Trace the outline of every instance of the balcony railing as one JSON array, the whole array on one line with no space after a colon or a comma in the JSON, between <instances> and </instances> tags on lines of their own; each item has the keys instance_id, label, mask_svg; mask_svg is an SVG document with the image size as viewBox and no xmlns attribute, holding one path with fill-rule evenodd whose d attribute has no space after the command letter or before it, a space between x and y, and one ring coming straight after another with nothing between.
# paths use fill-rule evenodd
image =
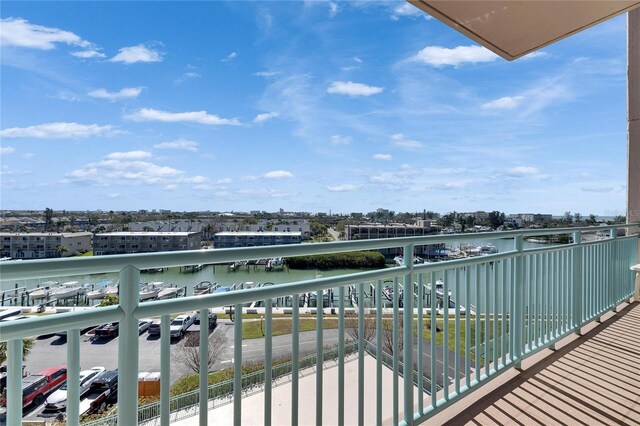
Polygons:
<instances>
[{"instance_id":1,"label":"balcony railing","mask_svg":"<svg viewBox=\"0 0 640 426\"><path fill-rule=\"evenodd\" d=\"M118 364L118 424L131 425L138 423L138 318L161 317L161 386L159 412L162 425L170 423L170 314L197 309L201 315L211 308L234 307L233 422L240 425L242 412L242 343L243 303L263 300L265 320L264 424L272 424L272 301L289 297L292 325L290 423L299 424L299 324L301 295L313 293L321 307L325 290L333 289L338 293L337 307L311 310L316 317L316 348L324 347L323 317L338 314L338 354L337 407L323 410L323 356L316 359L315 423L330 421L345 424L345 409L364 425L365 374L369 384L375 375L377 424L383 422L382 368L393 370L391 410L393 424L415 424L423 421L510 367L518 367L524 358L548 346L629 299L634 293L634 276L629 267L638 262L638 235L617 236L620 226L533 230L277 246L15 262L0 264L2 281L10 281L71 275L119 272L119 305L0 324L0 340L8 342L7 423L12 425L21 423L22 338L67 330L68 401L67 420L71 426L79 423L80 330L101 323L119 321ZM405 264L395 267L197 297L139 303L140 269L216 264L255 259L395 248L403 249ZM441 243L453 244L474 239L496 239L513 238L513 249L505 252L444 262L412 264L415 246ZM351 334L345 324L345 311L354 307L357 319L358 382L357 386L358 407L345 407L345 347ZM207 377L208 345L200 344L199 423L206 426L209 391ZM573 243L524 249L523 237L572 233ZM402 380L402 400L399 396L401 375L400 365L413 367L412 380ZM610 231L607 239L582 242L582 234ZM376 357L376 372L365 372L365 350ZM375 332L365 340L370 317L375 316ZM383 339L391 340L392 353L384 354ZM208 340L208 328L200 327L200 342ZM375 306L367 307L365 295L374 296ZM431 356L428 366L423 356L428 349ZM389 300L390 308L382 307L386 296Z\"/></svg>"}]
</instances>

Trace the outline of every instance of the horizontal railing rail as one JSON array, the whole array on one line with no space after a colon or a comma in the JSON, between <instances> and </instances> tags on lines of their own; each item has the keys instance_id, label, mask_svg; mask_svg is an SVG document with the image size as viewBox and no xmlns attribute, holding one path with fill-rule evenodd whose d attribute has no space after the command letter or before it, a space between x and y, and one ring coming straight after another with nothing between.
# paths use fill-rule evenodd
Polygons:
<instances>
[{"instance_id":1,"label":"horizontal railing rail","mask_svg":"<svg viewBox=\"0 0 640 426\"><path fill-rule=\"evenodd\" d=\"M366 418L381 424L384 420L381 344L369 349L375 356L375 372L366 372L364 363L366 322L366 309L357 309L357 385L348 391L358 393L358 406L345 411L345 377L346 331L344 313L348 303L347 289L359 307L365 306L365 289L375 292L376 306L367 310L375 313L375 340L398 348L387 362L392 370L391 420L395 424L418 424L512 366L519 366L523 359L596 319L634 294L634 275L628 268L638 262L638 235L617 236L618 229L640 224L497 232L250 248L11 262L0 263L0 279L10 281L73 275L119 272L119 305L46 316L0 324L0 340L7 341L7 424L19 424L21 415L22 338L63 330L67 331L68 397L68 425L78 425L80 329L105 322L119 322L118 355L118 424L130 425L138 423L137 382L139 346L138 318L161 316L161 392L159 408L160 425L170 424L169 376L171 371L169 322L171 314L194 310L203 315L210 308L231 307L234 313L232 402L235 424L242 422L242 341L243 303L261 301L265 307L265 365L272 365L272 301L281 298L291 299L291 369L290 422L298 424L300 407L298 371L304 363L300 355L300 294L313 293L317 301L324 300L325 289L338 294L338 304L329 309L314 309L316 349L324 346L324 319L337 309L338 333L338 408L325 410L322 357L316 357L315 423L322 424L324 412L337 416L337 423L344 423L346 415L362 424ZM394 267L196 297L139 303L140 269L199 264L213 264L270 257L300 256L399 247L409 261L417 245L505 238L513 239L512 251L456 260L415 265L410 262ZM207 381L208 344L199 347L200 371L198 398L199 424L207 425L209 387ZM524 236L572 234L572 243L527 249L523 247ZM376 415L365 412L365 375L375 374ZM264 386L265 424L270 424L273 416L271 386ZM582 234L607 231L610 237L583 243ZM404 365L416 366L411 379L404 381L399 368L401 358ZM277 366L265 369L265 383L272 382ZM208 330L201 327L200 342L208 341ZM426 286L441 280L443 288Z\"/></svg>"}]
</instances>

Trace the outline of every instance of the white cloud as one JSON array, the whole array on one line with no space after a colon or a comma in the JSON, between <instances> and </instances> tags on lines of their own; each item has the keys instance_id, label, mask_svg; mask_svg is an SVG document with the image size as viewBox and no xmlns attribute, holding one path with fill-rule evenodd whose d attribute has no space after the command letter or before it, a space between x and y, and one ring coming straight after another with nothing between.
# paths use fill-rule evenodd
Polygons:
<instances>
[{"instance_id":1,"label":"white cloud","mask_svg":"<svg viewBox=\"0 0 640 426\"><path fill-rule=\"evenodd\" d=\"M119 193L110 193L109 195L108 193L108 197L113 199L118 198L122 195Z\"/></svg>"},{"instance_id":2,"label":"white cloud","mask_svg":"<svg viewBox=\"0 0 640 426\"><path fill-rule=\"evenodd\" d=\"M334 135L330 137L330 143L333 145L346 145L350 144L353 140L354 139L350 136L346 136Z\"/></svg>"},{"instance_id":3,"label":"white cloud","mask_svg":"<svg viewBox=\"0 0 640 426\"><path fill-rule=\"evenodd\" d=\"M517 108L522 102L525 98L522 96L507 96L490 101L481 105L481 109L488 111L504 110L508 110Z\"/></svg>"},{"instance_id":4,"label":"white cloud","mask_svg":"<svg viewBox=\"0 0 640 426\"><path fill-rule=\"evenodd\" d=\"M171 167L159 165L149 161L141 161L152 155L143 151L132 151L130 152L115 152L108 155L98 162L90 163L65 175L68 181L88 183L97 186L105 187L115 185L170 185L186 181L185 172Z\"/></svg>"},{"instance_id":5,"label":"white cloud","mask_svg":"<svg viewBox=\"0 0 640 426\"><path fill-rule=\"evenodd\" d=\"M386 161L388 161L392 160L392 155L388 154L375 154L371 157L374 159Z\"/></svg>"},{"instance_id":6,"label":"white cloud","mask_svg":"<svg viewBox=\"0 0 640 426\"><path fill-rule=\"evenodd\" d=\"M384 88L380 87L372 86L360 83L356 83L349 81L345 82L341 81L332 82L327 91L329 93L336 94L340 94L352 96L369 96L383 92Z\"/></svg>"},{"instance_id":7,"label":"white cloud","mask_svg":"<svg viewBox=\"0 0 640 426\"><path fill-rule=\"evenodd\" d=\"M496 54L485 48L480 46L458 46L454 48L448 48L437 46L428 46L417 53L411 60L436 67L441 67L449 65L457 67L462 64L469 63L473 64L493 61L499 58Z\"/></svg>"},{"instance_id":8,"label":"white cloud","mask_svg":"<svg viewBox=\"0 0 640 426\"><path fill-rule=\"evenodd\" d=\"M57 28L43 26L31 24L26 20L21 18L8 18L0 20L0 45L5 46L11 46L44 50L52 50L56 48L56 43L63 43L69 45L89 48L93 44L84 40L72 32L61 30Z\"/></svg>"},{"instance_id":9,"label":"white cloud","mask_svg":"<svg viewBox=\"0 0 640 426\"><path fill-rule=\"evenodd\" d=\"M505 174L512 177L519 177L535 175L540 173L539 169L529 166L519 166L510 168L505 171Z\"/></svg>"},{"instance_id":10,"label":"white cloud","mask_svg":"<svg viewBox=\"0 0 640 426\"><path fill-rule=\"evenodd\" d=\"M172 149L185 150L195 152L199 151L197 150L198 143L194 141L189 140L182 138L180 138L170 142L166 142L155 145L154 144L154 148L159 149Z\"/></svg>"},{"instance_id":11,"label":"white cloud","mask_svg":"<svg viewBox=\"0 0 640 426\"><path fill-rule=\"evenodd\" d=\"M13 147L7 146L9 147L0 147L0 155L7 155L12 153L15 152L15 148Z\"/></svg>"},{"instance_id":12,"label":"white cloud","mask_svg":"<svg viewBox=\"0 0 640 426\"><path fill-rule=\"evenodd\" d=\"M122 62L128 64L140 62L158 62L162 61L162 54L158 51L149 46L150 47L140 44L139 45L120 48L118 54L109 60L112 62Z\"/></svg>"},{"instance_id":13,"label":"white cloud","mask_svg":"<svg viewBox=\"0 0 640 426\"><path fill-rule=\"evenodd\" d=\"M404 134L400 133L391 136L392 145L407 150L419 150L425 147L422 142L415 140L407 139Z\"/></svg>"},{"instance_id":14,"label":"white cloud","mask_svg":"<svg viewBox=\"0 0 640 426\"><path fill-rule=\"evenodd\" d=\"M263 175L264 178L271 179L280 179L293 178L294 176L291 172L282 170L278 170L274 171L270 171Z\"/></svg>"},{"instance_id":15,"label":"white cloud","mask_svg":"<svg viewBox=\"0 0 640 426\"><path fill-rule=\"evenodd\" d=\"M340 184L342 185L331 186L327 186L327 190L331 192L350 192L358 190L360 187L359 185L349 184Z\"/></svg>"},{"instance_id":16,"label":"white cloud","mask_svg":"<svg viewBox=\"0 0 640 426\"><path fill-rule=\"evenodd\" d=\"M97 58L103 58L107 56L103 53L101 52L96 48L91 48L93 49L89 49L81 51L71 52L71 56L72 55L76 57L84 59Z\"/></svg>"},{"instance_id":17,"label":"white cloud","mask_svg":"<svg viewBox=\"0 0 640 426\"><path fill-rule=\"evenodd\" d=\"M415 16L413 17L424 16L428 20L432 19L432 17L416 7L411 4L407 3L403 3L394 7L391 18L396 21L400 16Z\"/></svg>"},{"instance_id":18,"label":"white cloud","mask_svg":"<svg viewBox=\"0 0 640 426\"><path fill-rule=\"evenodd\" d=\"M611 187L606 187L594 186L592 187L583 187L582 186L581 191L585 192L596 193L609 193L614 192L617 190L615 188Z\"/></svg>"},{"instance_id":19,"label":"white cloud","mask_svg":"<svg viewBox=\"0 0 640 426\"><path fill-rule=\"evenodd\" d=\"M207 113L206 111L199 111L174 113L148 108L143 108L131 114L123 116L126 119L134 121L149 121L172 122L190 122L208 125L240 125L240 122L235 118L232 119L222 118L216 115Z\"/></svg>"},{"instance_id":20,"label":"white cloud","mask_svg":"<svg viewBox=\"0 0 640 426\"><path fill-rule=\"evenodd\" d=\"M276 75L280 73L276 71L262 71L254 73L255 76L270 77L271 77Z\"/></svg>"},{"instance_id":21,"label":"white cloud","mask_svg":"<svg viewBox=\"0 0 640 426\"><path fill-rule=\"evenodd\" d=\"M264 199L275 198L288 198L295 197L298 193L295 191L280 190L269 188L264 189L243 189L236 192L240 195L248 196L252 198L260 198ZM228 193L223 193L226 195Z\"/></svg>"},{"instance_id":22,"label":"white cloud","mask_svg":"<svg viewBox=\"0 0 640 426\"><path fill-rule=\"evenodd\" d=\"M152 157L152 154L148 152L137 150L139 151L119 152L114 152L107 155L104 159L113 160L134 160L148 158Z\"/></svg>"},{"instance_id":23,"label":"white cloud","mask_svg":"<svg viewBox=\"0 0 640 426\"><path fill-rule=\"evenodd\" d=\"M231 52L229 55L221 60L223 62L228 62L234 60L237 56L238 55L237 52Z\"/></svg>"},{"instance_id":24,"label":"white cloud","mask_svg":"<svg viewBox=\"0 0 640 426\"><path fill-rule=\"evenodd\" d=\"M174 184L168 184L163 187L163 190L168 191L174 191L178 189L178 185Z\"/></svg>"},{"instance_id":25,"label":"white cloud","mask_svg":"<svg viewBox=\"0 0 640 426\"><path fill-rule=\"evenodd\" d=\"M187 81L188 80L202 77L202 75L196 72L186 72L180 77L175 79L174 82L176 84L181 84Z\"/></svg>"},{"instance_id":26,"label":"white cloud","mask_svg":"<svg viewBox=\"0 0 640 426\"><path fill-rule=\"evenodd\" d=\"M233 180L230 178L222 178L224 179L220 179L215 182L217 184L224 185L233 183Z\"/></svg>"},{"instance_id":27,"label":"white cloud","mask_svg":"<svg viewBox=\"0 0 640 426\"><path fill-rule=\"evenodd\" d=\"M268 113L261 113L257 115L256 116L253 121L254 123L261 124L271 119L278 117L280 114L277 112L270 112Z\"/></svg>"},{"instance_id":28,"label":"white cloud","mask_svg":"<svg viewBox=\"0 0 640 426\"><path fill-rule=\"evenodd\" d=\"M533 52L528 54L521 58L522 59L531 59L535 58L548 56L548 54L546 52L542 51L535 51Z\"/></svg>"},{"instance_id":29,"label":"white cloud","mask_svg":"<svg viewBox=\"0 0 640 426\"><path fill-rule=\"evenodd\" d=\"M142 87L135 87L131 88L124 88L117 92L109 92L105 89L100 89L94 90L88 93L89 96L98 98L107 99L112 102L123 99L137 98L144 88Z\"/></svg>"},{"instance_id":30,"label":"white cloud","mask_svg":"<svg viewBox=\"0 0 640 426\"><path fill-rule=\"evenodd\" d=\"M329 8L329 17L331 18L335 17L338 12L339 9L337 4L331 1L328 2Z\"/></svg>"},{"instance_id":31,"label":"white cloud","mask_svg":"<svg viewBox=\"0 0 640 426\"><path fill-rule=\"evenodd\" d=\"M110 125L106 125L102 126L95 124L88 125L71 122L54 122L20 128L8 128L0 131L0 136L8 138L20 138L25 137L29 138L52 139L77 139L95 136L107 136L122 133Z\"/></svg>"}]
</instances>

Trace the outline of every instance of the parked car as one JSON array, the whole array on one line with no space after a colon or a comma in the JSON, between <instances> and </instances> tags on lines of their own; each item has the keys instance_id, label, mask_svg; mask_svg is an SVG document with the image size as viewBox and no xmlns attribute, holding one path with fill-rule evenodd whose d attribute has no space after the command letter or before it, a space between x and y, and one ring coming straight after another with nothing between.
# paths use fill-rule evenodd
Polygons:
<instances>
[{"instance_id":1,"label":"parked car","mask_svg":"<svg viewBox=\"0 0 640 426\"><path fill-rule=\"evenodd\" d=\"M172 320L170 324L170 332L171 338L181 338L184 334L189 326L193 325L193 316L190 314L182 314Z\"/></svg>"},{"instance_id":2,"label":"parked car","mask_svg":"<svg viewBox=\"0 0 640 426\"><path fill-rule=\"evenodd\" d=\"M67 381L60 388L47 397L45 404L45 408L49 410L62 410L66 409L67 397ZM79 395L82 399L83 394L87 392L92 382L97 378L99 374L105 371L105 367L94 367L91 369L81 371L79 375L80 379L80 384Z\"/></svg>"},{"instance_id":3,"label":"parked car","mask_svg":"<svg viewBox=\"0 0 640 426\"><path fill-rule=\"evenodd\" d=\"M94 332L96 337L110 337L117 336L119 331L119 323L115 322L103 324L97 327Z\"/></svg>"},{"instance_id":4,"label":"parked car","mask_svg":"<svg viewBox=\"0 0 640 426\"><path fill-rule=\"evenodd\" d=\"M100 373L91 384L88 390L81 399L80 404L80 414L88 414L97 412L104 409L109 404L116 402L117 398L118 378L118 374L117 369Z\"/></svg>"},{"instance_id":5,"label":"parked car","mask_svg":"<svg viewBox=\"0 0 640 426\"><path fill-rule=\"evenodd\" d=\"M149 324L148 329L148 334L151 336L155 336L160 335L161 325L161 321L159 320L154 320Z\"/></svg>"},{"instance_id":6,"label":"parked car","mask_svg":"<svg viewBox=\"0 0 640 426\"><path fill-rule=\"evenodd\" d=\"M66 381L67 373L66 366L54 367L43 370L36 374L30 375L22 379L22 393L23 409L33 403L36 407L44 401L46 395L60 386ZM0 397L0 405L6 406L6 399Z\"/></svg>"},{"instance_id":7,"label":"parked car","mask_svg":"<svg viewBox=\"0 0 640 426\"><path fill-rule=\"evenodd\" d=\"M141 334L148 330L149 327L152 322L152 320L150 319L140 319L139 322L139 334Z\"/></svg>"}]
</instances>

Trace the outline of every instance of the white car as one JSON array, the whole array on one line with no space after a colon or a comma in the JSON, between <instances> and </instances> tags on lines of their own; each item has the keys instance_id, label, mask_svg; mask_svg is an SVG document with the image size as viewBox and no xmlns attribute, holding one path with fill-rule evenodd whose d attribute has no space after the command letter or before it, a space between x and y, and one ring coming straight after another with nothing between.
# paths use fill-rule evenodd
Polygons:
<instances>
[{"instance_id":1,"label":"white car","mask_svg":"<svg viewBox=\"0 0 640 426\"><path fill-rule=\"evenodd\" d=\"M193 325L194 317L192 314L182 314L172 320L170 324L170 334L171 338L181 338L184 334L189 326Z\"/></svg>"},{"instance_id":2,"label":"white car","mask_svg":"<svg viewBox=\"0 0 640 426\"><path fill-rule=\"evenodd\" d=\"M67 397L67 383L65 382L59 389L54 392L46 399L45 408L49 410L62 410L66 409ZM94 367L88 370L81 371L79 375L80 379L80 390L79 392L80 396L87 391L94 379L101 373L105 371L105 367Z\"/></svg>"}]
</instances>

